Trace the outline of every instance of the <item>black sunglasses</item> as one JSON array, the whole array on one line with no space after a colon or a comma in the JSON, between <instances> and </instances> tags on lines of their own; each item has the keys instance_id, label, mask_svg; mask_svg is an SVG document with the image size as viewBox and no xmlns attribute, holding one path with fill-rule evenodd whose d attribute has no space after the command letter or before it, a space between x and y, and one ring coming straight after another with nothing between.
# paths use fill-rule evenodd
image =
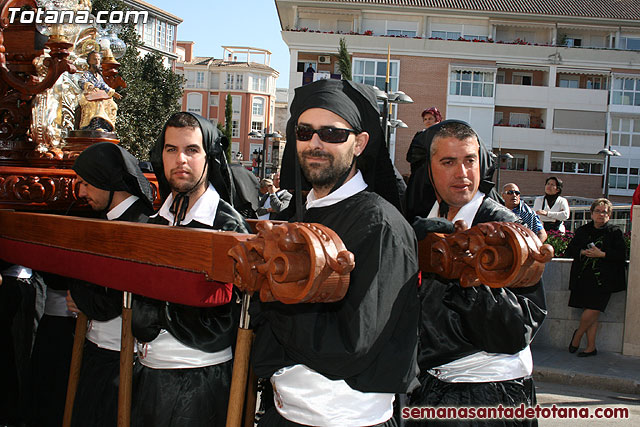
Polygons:
<instances>
[{"instance_id":1,"label":"black sunglasses","mask_svg":"<svg viewBox=\"0 0 640 427\"><path fill-rule=\"evenodd\" d=\"M301 126L297 125L295 131L297 140L302 141L307 141L311 140L314 134L317 133L319 137L323 142L330 143L344 143L348 138L350 133L358 133L356 130L330 127L315 129L309 126Z\"/></svg>"},{"instance_id":2,"label":"black sunglasses","mask_svg":"<svg viewBox=\"0 0 640 427\"><path fill-rule=\"evenodd\" d=\"M520 191L514 190L509 190L505 192L508 195L520 195L521 193Z\"/></svg>"}]
</instances>

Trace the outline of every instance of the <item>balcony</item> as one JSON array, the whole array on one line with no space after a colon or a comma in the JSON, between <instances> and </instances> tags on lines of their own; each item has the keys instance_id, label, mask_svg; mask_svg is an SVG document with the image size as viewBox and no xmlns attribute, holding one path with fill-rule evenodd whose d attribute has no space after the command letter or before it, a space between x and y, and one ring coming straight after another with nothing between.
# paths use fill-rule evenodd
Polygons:
<instances>
[{"instance_id":1,"label":"balcony","mask_svg":"<svg viewBox=\"0 0 640 427\"><path fill-rule=\"evenodd\" d=\"M519 149L530 150L541 150L541 141L545 141L546 129L520 127L494 126L493 131L493 136L494 146L499 146L501 141L503 146L508 140L508 146Z\"/></svg>"},{"instance_id":2,"label":"balcony","mask_svg":"<svg viewBox=\"0 0 640 427\"><path fill-rule=\"evenodd\" d=\"M521 107L540 108L556 108L574 110L607 111L608 90L602 90L571 88L547 87L504 84L497 84L495 101L496 105L504 105Z\"/></svg>"}]
</instances>

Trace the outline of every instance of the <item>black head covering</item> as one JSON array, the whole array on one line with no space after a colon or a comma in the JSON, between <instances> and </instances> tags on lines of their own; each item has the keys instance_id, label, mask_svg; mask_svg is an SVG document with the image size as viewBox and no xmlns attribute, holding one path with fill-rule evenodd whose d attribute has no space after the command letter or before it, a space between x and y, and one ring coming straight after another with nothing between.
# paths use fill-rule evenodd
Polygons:
<instances>
[{"instance_id":1,"label":"black head covering","mask_svg":"<svg viewBox=\"0 0 640 427\"><path fill-rule=\"evenodd\" d=\"M340 116L357 132L366 131L370 136L367 146L357 159L356 166L361 172L369 190L375 192L400 209L400 200L395 182L393 166L385 143L383 130L380 123L380 116L375 95L372 89L365 85L344 80L322 80L297 88L290 108L291 116L287 125L287 142L283 156L281 176L281 188L290 189L296 188L296 170L301 173L300 167L297 161L295 127L301 114L310 108L320 108L328 110ZM302 174L301 179L301 190L309 190L311 187Z\"/></svg>"},{"instance_id":2,"label":"black head covering","mask_svg":"<svg viewBox=\"0 0 640 427\"><path fill-rule=\"evenodd\" d=\"M445 120L432 126L416 135L414 141L416 142L410 161L418 163L419 167L411 175L406 194L406 217L411 220L416 216L427 217L436 199L436 193L431 183L430 160L431 162L430 151L434 136L443 126L453 123L469 124L460 120ZM481 179L478 190L499 202L500 198L494 187L493 176L496 167L493 155L486 148L479 139L479 155Z\"/></svg>"},{"instance_id":3,"label":"black head covering","mask_svg":"<svg viewBox=\"0 0 640 427\"><path fill-rule=\"evenodd\" d=\"M124 148L110 142L99 142L88 147L78 156L73 166L73 170L84 180L91 185L102 190L111 192L110 200L114 191L125 191L136 196L151 208L153 197L151 185L138 166L138 160Z\"/></svg>"},{"instance_id":4,"label":"black head covering","mask_svg":"<svg viewBox=\"0 0 640 427\"><path fill-rule=\"evenodd\" d=\"M198 114L190 113L185 113L194 117L197 121L200 127L203 138L203 148L207 156L207 175L206 179L212 184L223 200L233 205L233 186L231 178L231 174L227 163L225 151L229 143L228 139L208 120ZM165 124L161 133L151 151L150 156L153 167L158 181L160 194L163 200L167 198L171 191L170 186L165 176L162 156L164 145L165 133L167 125Z\"/></svg>"}]
</instances>

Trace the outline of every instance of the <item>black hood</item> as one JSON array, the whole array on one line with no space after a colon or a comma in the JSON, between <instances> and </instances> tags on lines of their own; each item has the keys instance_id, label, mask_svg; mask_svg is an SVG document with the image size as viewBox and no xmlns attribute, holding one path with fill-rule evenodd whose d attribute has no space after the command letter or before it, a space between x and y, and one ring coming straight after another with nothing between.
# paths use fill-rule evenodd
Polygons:
<instances>
[{"instance_id":1,"label":"black hood","mask_svg":"<svg viewBox=\"0 0 640 427\"><path fill-rule=\"evenodd\" d=\"M80 154L73 165L73 169L81 178L94 187L107 191L125 191L136 196L150 207L152 206L153 192L150 184L138 166L138 160L124 148L111 142L99 142L88 147Z\"/></svg>"},{"instance_id":2,"label":"black hood","mask_svg":"<svg viewBox=\"0 0 640 427\"><path fill-rule=\"evenodd\" d=\"M222 199L233 205L233 185L226 157L226 149L229 143L228 139L208 120L198 114L188 113L198 121L203 137L203 147L207 156L208 166L208 180L214 187ZM158 181L161 198L165 200L171 192L170 186L165 176L162 156L164 145L166 127L166 123L161 133L151 151L150 157L156 177Z\"/></svg>"},{"instance_id":3,"label":"black hood","mask_svg":"<svg viewBox=\"0 0 640 427\"><path fill-rule=\"evenodd\" d=\"M461 123L470 127L469 123L459 120L452 119L440 122L415 135L411 152L407 154L407 160L418 166L410 178L409 188L407 192L407 218L412 220L414 216L426 217L436 200L435 190L431 184L430 159L430 151L434 136L443 126L452 123ZM493 154L489 151L478 137L479 147L480 174L481 178L478 190L496 201L502 202L494 187L493 177L496 167Z\"/></svg>"},{"instance_id":4,"label":"black hood","mask_svg":"<svg viewBox=\"0 0 640 427\"><path fill-rule=\"evenodd\" d=\"M365 149L356 160L356 166L361 172L369 190L378 194L400 209L400 199L396 185L393 167L385 142L383 130L380 123L380 116L375 95L372 88L365 85L344 80L322 80L297 88L290 108L291 116L287 125L287 142L283 155L281 175L281 188L288 189L295 189L296 168L300 170L302 190L309 190L311 187L304 177L296 160L296 146L295 127L301 114L305 111L312 108L320 108L328 110L338 115L348 122L354 130L367 132L370 137Z\"/></svg>"}]
</instances>

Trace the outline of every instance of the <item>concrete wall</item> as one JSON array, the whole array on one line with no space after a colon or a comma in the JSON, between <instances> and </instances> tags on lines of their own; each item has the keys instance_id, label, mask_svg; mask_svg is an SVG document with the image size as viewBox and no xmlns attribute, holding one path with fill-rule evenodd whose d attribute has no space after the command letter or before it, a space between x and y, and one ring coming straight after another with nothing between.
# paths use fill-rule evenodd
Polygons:
<instances>
[{"instance_id":1,"label":"concrete wall","mask_svg":"<svg viewBox=\"0 0 640 427\"><path fill-rule=\"evenodd\" d=\"M535 344L540 345L554 347L563 349L567 348L574 331L578 327L581 315L584 310L568 307L569 295L569 283L571 260L565 259L555 259L546 265L543 277L547 302L548 314L541 328L535 338ZM622 353L625 318L626 292L617 292L612 295L605 312L600 315L596 343L597 350ZM586 346L586 337L584 337L581 346L583 350Z\"/></svg>"}]
</instances>

